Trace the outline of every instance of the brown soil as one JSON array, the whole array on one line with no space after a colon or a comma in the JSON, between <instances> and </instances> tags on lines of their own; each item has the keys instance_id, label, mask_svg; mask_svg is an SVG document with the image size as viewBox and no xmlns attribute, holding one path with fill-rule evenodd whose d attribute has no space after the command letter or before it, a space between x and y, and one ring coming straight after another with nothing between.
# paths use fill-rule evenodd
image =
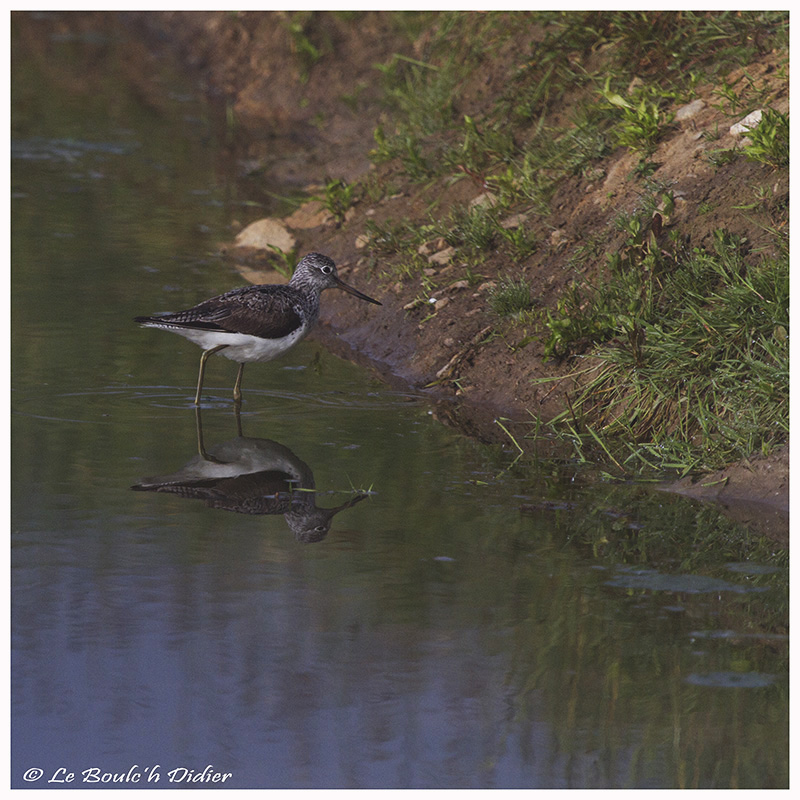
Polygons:
<instances>
[{"instance_id":1,"label":"brown soil","mask_svg":"<svg viewBox=\"0 0 800 800\"><path fill-rule=\"evenodd\" d=\"M684 495L703 501L715 503L731 518L778 540L788 546L789 512L789 446L787 445L768 457L755 457L701 478L687 478L665 487L666 491Z\"/></svg>"},{"instance_id":2,"label":"brown soil","mask_svg":"<svg viewBox=\"0 0 800 800\"><path fill-rule=\"evenodd\" d=\"M485 298L492 281L507 274L525 275L543 307L553 308L567 284L582 277L574 268L576 249L598 231L609 231L618 214L633 211L642 200L630 175L639 157L619 148L590 176L575 176L562 181L545 220L526 213L526 225L537 233L541 246L524 263L514 263L500 250L481 267L484 280L467 287L457 256L445 265L432 264L427 278L435 283L436 304L413 302L423 294L420 279L380 280L380 257L362 244L368 220L425 219L432 203L446 215L451 204L471 202L485 191L479 180L465 179L450 185L443 181L424 187L404 181L395 166L386 165L377 170L397 187L393 195L374 203L358 201L341 225L323 213L293 229L300 252L321 251L334 257L345 280L383 301L382 308L356 302L343 293L326 293L320 335L338 351L368 361L388 377L428 390L440 401L441 414L474 435L496 442L508 438L492 420L498 415L529 422L532 414L548 420L563 409L576 363L543 360L543 336L492 316ZM238 154L243 163L257 164L266 185L318 185L327 177L353 180L372 169L368 156L381 112L378 63L386 63L394 52L418 57L425 37L414 46L389 27L385 13L360 14L356 24L345 15L316 14L307 21L305 32L323 56L306 70L287 33L285 12L166 12L130 15L128 19L171 44L209 90L224 95L238 122ZM677 203L665 226L677 226L689 246L708 246L714 230L722 227L747 237L753 256L773 245L765 229L787 223L788 174L739 158L721 166L711 165L707 151L733 149L740 141L728 130L735 120L716 109L711 86L698 92L699 104L681 113L651 159L660 165L653 179L670 183ZM737 465L693 484L683 481L672 490L741 505L745 500L772 507L783 515L788 507L788 448L771 457ZM508 82L515 46L530 48L530 30L525 41L511 41L458 100L458 112L475 114ZM788 86L779 73L779 54L766 53L746 70L752 79L771 84L771 106L788 111ZM752 203L756 187L768 187L773 199L744 214L732 207ZM582 264L583 275L595 274L605 261L605 249ZM259 259L231 251L243 264L243 272L259 266ZM541 376L558 380L534 386L532 380Z\"/></svg>"}]
</instances>

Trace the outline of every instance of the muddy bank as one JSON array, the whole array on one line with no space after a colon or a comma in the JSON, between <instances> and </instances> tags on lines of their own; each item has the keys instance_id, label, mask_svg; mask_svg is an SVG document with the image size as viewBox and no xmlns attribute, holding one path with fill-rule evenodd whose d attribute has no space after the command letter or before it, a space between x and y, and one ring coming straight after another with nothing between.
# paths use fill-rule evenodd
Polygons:
<instances>
[{"instance_id":1,"label":"muddy bank","mask_svg":"<svg viewBox=\"0 0 800 800\"><path fill-rule=\"evenodd\" d=\"M225 106L230 121L228 143L240 161L242 172L258 170L267 185L304 189L329 177L353 181L370 168L369 153L380 110L381 90L375 65L385 62L393 53L411 55L412 47L384 12L350 13L169 11L124 13L120 18L155 48L170 48L195 76L202 87Z\"/></svg>"},{"instance_id":2,"label":"muddy bank","mask_svg":"<svg viewBox=\"0 0 800 800\"><path fill-rule=\"evenodd\" d=\"M715 503L730 518L775 539L788 547L789 539L789 445L767 457L755 457L702 477L686 478L662 488L666 491L691 497L703 502Z\"/></svg>"},{"instance_id":3,"label":"muddy bank","mask_svg":"<svg viewBox=\"0 0 800 800\"><path fill-rule=\"evenodd\" d=\"M389 226L399 219L424 223L431 207L445 213L455 206L493 202L480 176L413 184L390 163L376 167L368 156L384 111L379 66L398 56L415 60L425 56L425 33L410 38L383 13L297 15L275 12L165 12L127 15L126 19L152 41L175 50L207 90L223 101L234 120L230 140L244 171L257 170L266 184L291 185L314 195L328 179L366 179L392 185L391 192L356 194L339 218L317 204L286 220L298 252L322 251L336 259L344 279L383 301L382 308L368 307L338 293L327 292L319 335L336 351L373 365L383 376L432 394L442 418L487 441L508 441L508 435L493 422L498 415L516 421L506 426L521 442L534 417L549 420L564 410L587 359L579 353L567 360L546 359L544 332L493 316L486 299L499 280L511 272L526 276L538 308L553 309L569 284L600 268L606 252L578 264L574 254L605 231L608 247L622 247L625 235L612 233L617 216L641 207L642 197L632 178L638 158L620 147L592 169L560 181L546 219L525 208L517 215L539 242L534 253L521 261L499 246L472 281L463 280L464 260L436 236L418 251L428 263L421 276L404 276L398 259L370 238L377 225ZM656 180L671 187L676 201L654 232L656 239L678 229L688 246L707 247L720 227L746 238L753 257L775 246L769 231L785 223L788 206L788 173L742 159L716 163L708 154L736 150L742 139L718 104L714 87L700 87L694 102L675 108L675 121L652 154ZM760 461L734 465L718 474L672 487L676 491L731 505L755 504L743 517L757 518L766 506L783 516L788 505L788 448ZM460 114L475 114L504 89L515 61L513 38L456 102ZM788 88L780 69L781 54L765 52L745 70L749 80L762 80L776 109L788 110ZM262 280L271 265L270 255L227 246L227 255L248 280ZM770 200L741 213L744 186L768 189ZM731 74L725 80L734 83L743 76ZM516 221L510 217L502 223L513 229ZM515 43L530 47L529 36Z\"/></svg>"}]
</instances>

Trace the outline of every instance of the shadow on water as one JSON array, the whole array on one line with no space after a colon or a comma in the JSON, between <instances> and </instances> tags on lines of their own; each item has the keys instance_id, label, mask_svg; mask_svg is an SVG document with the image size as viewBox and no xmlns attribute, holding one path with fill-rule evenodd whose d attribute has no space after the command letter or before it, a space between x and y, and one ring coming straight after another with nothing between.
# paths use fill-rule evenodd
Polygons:
<instances>
[{"instance_id":1,"label":"shadow on water","mask_svg":"<svg viewBox=\"0 0 800 800\"><path fill-rule=\"evenodd\" d=\"M780 787L788 785L788 555L704 506L642 487L608 483L555 459L515 460L515 451L457 435L420 396L390 390L371 374L307 340L283 360L253 368L241 416L231 415L229 376L221 359L208 381L220 384L195 417L196 347L146 335L130 320L142 310L186 306L238 284L214 253L231 234L231 220L263 216L237 163L222 159L212 112L180 82L167 61L151 58L112 15L14 15L12 47L13 273L11 622L12 786L43 788L74 772L73 786L92 787L96 769L117 787L138 788L155 773L157 787L210 785L186 780L211 765L229 788Z\"/></svg>"},{"instance_id":2,"label":"shadow on water","mask_svg":"<svg viewBox=\"0 0 800 800\"><path fill-rule=\"evenodd\" d=\"M286 446L272 440L243 437L241 430L241 418L238 408L235 413L239 436L206 449L203 436L201 408L196 408L198 452L182 469L170 474L147 478L132 486L132 490L171 494L188 499L201 500L210 508L252 515L282 515L298 541L305 543L319 542L327 536L335 515L367 498L367 494L356 494L346 502L333 508L317 508L314 476L311 468Z\"/></svg>"}]
</instances>

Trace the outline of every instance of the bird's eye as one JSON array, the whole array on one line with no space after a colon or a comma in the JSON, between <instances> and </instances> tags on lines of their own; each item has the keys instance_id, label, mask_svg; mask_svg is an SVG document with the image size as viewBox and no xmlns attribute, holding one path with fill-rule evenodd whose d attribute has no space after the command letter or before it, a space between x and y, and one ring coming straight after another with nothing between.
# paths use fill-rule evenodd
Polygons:
<instances>
[{"instance_id":1,"label":"bird's eye","mask_svg":"<svg viewBox=\"0 0 800 800\"><path fill-rule=\"evenodd\" d=\"M332 268L328 265L324 265L319 269L325 274L329 274L332 272Z\"/></svg>"}]
</instances>

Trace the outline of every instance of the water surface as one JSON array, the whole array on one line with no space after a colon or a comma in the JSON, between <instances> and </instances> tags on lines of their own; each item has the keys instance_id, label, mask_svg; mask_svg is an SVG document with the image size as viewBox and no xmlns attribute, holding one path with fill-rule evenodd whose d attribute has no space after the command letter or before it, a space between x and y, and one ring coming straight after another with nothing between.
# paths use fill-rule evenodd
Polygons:
<instances>
[{"instance_id":1,"label":"water surface","mask_svg":"<svg viewBox=\"0 0 800 800\"><path fill-rule=\"evenodd\" d=\"M197 415L192 405L199 349L177 336L136 328L133 315L182 308L243 281L216 253L232 229L271 210L251 206L250 184L219 153L226 130L163 56L133 75L124 54L131 33L116 25L73 29L60 17L23 15L13 25L12 207L13 257L12 786L197 786L216 775L228 787L780 787L788 784L788 659L785 555L704 507L642 488L596 482L568 464L517 462L504 449L484 447L437 423L425 396L388 389L367 371L333 357L311 340L277 363L248 366L241 416L229 400L236 366L222 358L209 361L205 402Z\"/></svg>"}]
</instances>

